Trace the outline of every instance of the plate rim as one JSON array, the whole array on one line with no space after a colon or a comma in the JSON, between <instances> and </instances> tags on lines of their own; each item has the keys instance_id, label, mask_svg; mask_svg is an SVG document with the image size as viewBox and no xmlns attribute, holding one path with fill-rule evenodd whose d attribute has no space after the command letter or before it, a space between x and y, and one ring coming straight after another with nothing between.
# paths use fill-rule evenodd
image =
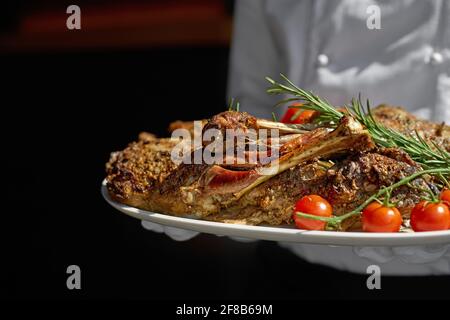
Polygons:
<instances>
[{"instance_id":1,"label":"plate rim","mask_svg":"<svg viewBox=\"0 0 450 320\"><path fill-rule=\"evenodd\" d=\"M311 231L285 227L267 226L259 226L236 224L232 224L182 217L173 216L149 211L133 207L114 201L110 196L106 186L106 178L101 183L101 193L106 202L119 211L127 215L143 221L148 221L170 227L178 228L223 236L234 236L262 240L292 242L336 246L408 246L446 244L450 244L450 230L424 232L384 233L347 232L325 231Z\"/></svg>"}]
</instances>

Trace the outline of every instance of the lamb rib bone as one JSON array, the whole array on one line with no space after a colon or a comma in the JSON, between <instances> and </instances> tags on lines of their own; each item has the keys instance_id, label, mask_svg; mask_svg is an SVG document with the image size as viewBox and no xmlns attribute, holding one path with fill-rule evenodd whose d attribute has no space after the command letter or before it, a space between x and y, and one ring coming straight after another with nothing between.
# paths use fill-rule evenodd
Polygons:
<instances>
[{"instance_id":1,"label":"lamb rib bone","mask_svg":"<svg viewBox=\"0 0 450 320\"><path fill-rule=\"evenodd\" d=\"M223 131L227 129L240 130L245 132L249 129L278 129L280 135L295 133L305 133L311 129L309 125L288 124L257 118L245 112L229 111L225 111L214 116L210 119L202 122L203 126L203 131L210 129L217 129Z\"/></svg>"},{"instance_id":2,"label":"lamb rib bone","mask_svg":"<svg viewBox=\"0 0 450 320\"><path fill-rule=\"evenodd\" d=\"M314 127L310 125L288 124L266 120L264 119L257 119L257 124L259 128L268 129L278 129L280 133L280 135L287 134L298 133L300 134L305 133L313 129Z\"/></svg>"},{"instance_id":3,"label":"lamb rib bone","mask_svg":"<svg viewBox=\"0 0 450 320\"><path fill-rule=\"evenodd\" d=\"M209 192L220 192L220 189L227 190L235 190L236 185L233 187L227 184L236 184L240 186L240 190L234 192L232 199L229 201L235 201L257 186L267 181L273 177L301 163L314 159L321 158L325 158L342 152L354 150L363 151L373 149L375 146L368 132L354 119L350 117L343 117L338 127L333 131L329 132L327 129L321 128L302 135L286 144L281 152L281 156L270 164L248 171L246 175L242 171L222 170L217 170L217 168L211 168L214 173L205 180L204 190L209 190ZM214 182L214 186L208 186L208 182ZM245 180L242 184L241 178ZM222 180L222 186L219 184Z\"/></svg>"}]
</instances>

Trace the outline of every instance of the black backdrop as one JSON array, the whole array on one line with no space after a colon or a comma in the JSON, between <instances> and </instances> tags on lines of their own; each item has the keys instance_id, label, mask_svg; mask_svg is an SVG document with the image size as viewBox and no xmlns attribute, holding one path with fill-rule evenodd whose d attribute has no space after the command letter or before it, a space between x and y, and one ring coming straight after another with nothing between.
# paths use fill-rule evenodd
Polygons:
<instances>
[{"instance_id":1,"label":"black backdrop","mask_svg":"<svg viewBox=\"0 0 450 320\"><path fill-rule=\"evenodd\" d=\"M383 278L381 291L367 291L365 276L354 275L306 263L271 242L240 243L210 235L201 235L188 242L176 242L163 235L144 230L138 221L120 214L105 203L100 195L100 184L104 176L104 165L111 151L121 149L144 129L164 136L168 122L177 119L186 120L204 118L224 109L228 50L223 48L174 48L162 50L37 54L0 55L2 128L4 193L2 215L3 258L4 276L2 291L8 298L97 298L202 299L264 298L268 299L373 298L449 298L450 277L402 278ZM66 267L72 264L80 265L82 272L82 291L69 291L66 287Z\"/></svg>"}]
</instances>

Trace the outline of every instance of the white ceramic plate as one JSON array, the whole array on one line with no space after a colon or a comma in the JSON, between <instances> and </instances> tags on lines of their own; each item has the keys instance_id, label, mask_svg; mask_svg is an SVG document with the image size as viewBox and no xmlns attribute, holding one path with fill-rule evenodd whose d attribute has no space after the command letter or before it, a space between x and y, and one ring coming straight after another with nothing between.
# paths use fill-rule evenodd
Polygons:
<instances>
[{"instance_id":1,"label":"white ceramic plate","mask_svg":"<svg viewBox=\"0 0 450 320\"><path fill-rule=\"evenodd\" d=\"M450 243L450 230L444 231L425 232L415 233L375 233L353 232L311 231L306 231L288 227L258 226L253 226L213 222L195 219L176 217L147 211L132 207L113 201L109 196L106 186L106 181L103 181L101 190L103 196L108 203L118 210L130 216L140 219L167 226L196 231L204 233L262 240L283 241L311 244L321 244L341 246L411 246L441 244Z\"/></svg>"}]
</instances>

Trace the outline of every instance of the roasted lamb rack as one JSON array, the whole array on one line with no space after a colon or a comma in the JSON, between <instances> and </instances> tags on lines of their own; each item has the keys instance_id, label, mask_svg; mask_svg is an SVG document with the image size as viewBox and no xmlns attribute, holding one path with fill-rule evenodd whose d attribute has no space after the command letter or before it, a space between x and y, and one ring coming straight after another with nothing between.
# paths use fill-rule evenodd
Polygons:
<instances>
[{"instance_id":1,"label":"roasted lamb rack","mask_svg":"<svg viewBox=\"0 0 450 320\"><path fill-rule=\"evenodd\" d=\"M131 143L125 150L113 153L107 165L107 187L112 198L125 204L152 211L181 216L195 216L199 218L232 223L259 224L264 223L275 225L290 223L295 201L301 196L312 193L320 194L329 200L338 215L353 209L371 196L382 186L389 185L419 170L419 166L404 152L398 149L389 149L376 147L366 129L350 116L343 117L335 129L317 128L313 125L287 125L276 122L255 118L244 112L230 111L215 116L209 120L202 121L203 130L215 129L224 133L226 129L238 129L244 133L253 129L279 129L279 137L255 137L256 144L265 144L277 150L278 157L269 164L264 164L258 161L244 166L237 162L238 153L231 154L235 158L225 164L189 163L174 164L170 153L178 142L167 138L159 139L149 134L141 134L139 141ZM373 110L374 116L387 126L406 131L417 130L427 131L425 137L447 148L450 130L447 126L435 124L428 126L428 122L418 120L401 109L383 106ZM402 213L407 217L413 205L420 199L420 192L410 186L402 186L392 195ZM177 122L171 126L172 130L182 128L189 129L194 135L192 123ZM416 184L429 188L430 182L422 179L417 179ZM347 228L357 225L357 219L352 219L343 227ZM201 145L199 149L192 148L192 154L207 147L207 143ZM394 122L392 113L398 115Z\"/></svg>"}]
</instances>

